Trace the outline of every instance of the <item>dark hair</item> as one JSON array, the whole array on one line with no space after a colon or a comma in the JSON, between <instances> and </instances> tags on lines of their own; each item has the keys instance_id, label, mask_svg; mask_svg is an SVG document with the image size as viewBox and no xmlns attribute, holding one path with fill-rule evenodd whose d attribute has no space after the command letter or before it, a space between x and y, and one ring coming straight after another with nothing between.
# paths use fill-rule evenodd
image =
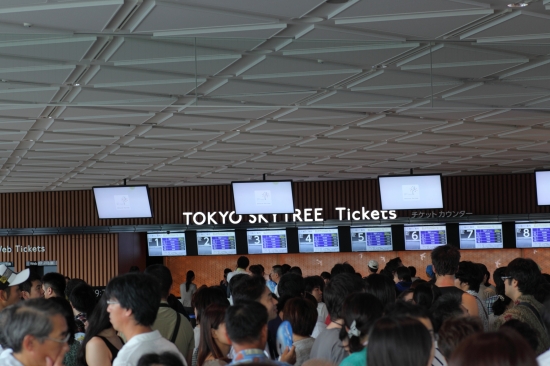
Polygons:
<instances>
[{"instance_id":1,"label":"dark hair","mask_svg":"<svg viewBox=\"0 0 550 366\"><path fill-rule=\"evenodd\" d=\"M223 290L220 287L215 286L211 287L202 287L198 289L195 293L193 297L193 306L196 310L197 315L196 322L201 323L203 313L208 306L213 304L217 304L225 307L229 306L229 302ZM248 275L245 276L249 277Z\"/></svg>"},{"instance_id":2,"label":"dark hair","mask_svg":"<svg viewBox=\"0 0 550 366\"><path fill-rule=\"evenodd\" d=\"M428 310L418 305L416 305L410 302L406 302L402 300L399 300L395 302L386 306L384 312L384 316L393 317L406 316L418 319L419 318L426 318L431 319L430 314Z\"/></svg>"},{"instance_id":3,"label":"dark hair","mask_svg":"<svg viewBox=\"0 0 550 366\"><path fill-rule=\"evenodd\" d=\"M140 270L138 266L132 265L134 266L131 266L128 273L136 272L140 272Z\"/></svg>"},{"instance_id":4,"label":"dark hair","mask_svg":"<svg viewBox=\"0 0 550 366\"><path fill-rule=\"evenodd\" d=\"M164 352L159 354L155 353L151 353L142 355L138 361L137 366L182 366L184 365L182 361L178 355L174 353L170 352Z\"/></svg>"},{"instance_id":5,"label":"dark hair","mask_svg":"<svg viewBox=\"0 0 550 366\"><path fill-rule=\"evenodd\" d=\"M301 268L297 266L295 266L290 268L289 273L292 273L297 274L301 276L303 275L302 272Z\"/></svg>"},{"instance_id":6,"label":"dark hair","mask_svg":"<svg viewBox=\"0 0 550 366\"><path fill-rule=\"evenodd\" d=\"M243 301L257 301L261 297L264 292L266 288L266 282L264 278L260 276L246 276L239 280L232 289L233 302L236 304Z\"/></svg>"},{"instance_id":7,"label":"dark hair","mask_svg":"<svg viewBox=\"0 0 550 366\"><path fill-rule=\"evenodd\" d=\"M340 340L347 338L349 338L349 343L350 353L360 352L365 347L362 343L361 338L367 335L375 321L382 317L383 313L383 305L374 295L366 293L353 293L346 298L343 307L343 315L345 326L340 329ZM359 336L348 334L346 328L351 328L353 322L355 322L356 327L360 334Z\"/></svg>"},{"instance_id":8,"label":"dark hair","mask_svg":"<svg viewBox=\"0 0 550 366\"><path fill-rule=\"evenodd\" d=\"M317 310L317 304L310 300L298 297L294 297L286 301L283 310L283 319L288 321L291 324L293 333L305 337L309 337L312 333L316 324L318 315Z\"/></svg>"},{"instance_id":9,"label":"dark hair","mask_svg":"<svg viewBox=\"0 0 550 366\"><path fill-rule=\"evenodd\" d=\"M413 300L416 304L427 309L431 308L436 299L441 296L441 292L439 288L435 285L428 282L417 284L414 289Z\"/></svg>"},{"instance_id":10,"label":"dark hair","mask_svg":"<svg viewBox=\"0 0 550 366\"><path fill-rule=\"evenodd\" d=\"M346 273L345 273L334 276L326 286L324 294L324 300L332 320L343 318L342 307L347 296L355 292L361 292L364 288L362 280L352 274Z\"/></svg>"},{"instance_id":11,"label":"dark hair","mask_svg":"<svg viewBox=\"0 0 550 366\"><path fill-rule=\"evenodd\" d=\"M413 266L408 266L407 268L409 269L411 277L416 277L416 273L417 271L415 267Z\"/></svg>"},{"instance_id":12,"label":"dark hair","mask_svg":"<svg viewBox=\"0 0 550 366\"><path fill-rule=\"evenodd\" d=\"M391 279L386 276L382 274L371 274L363 280L365 285L366 292L371 294L378 298L382 302L383 306L385 306L396 301L396 296L395 283Z\"/></svg>"},{"instance_id":13,"label":"dark hair","mask_svg":"<svg viewBox=\"0 0 550 366\"><path fill-rule=\"evenodd\" d=\"M109 299L113 298L117 300L122 308L132 310L132 315L137 323L144 326L151 326L155 321L160 304L161 298L161 292L157 280L150 275L134 272L117 276L110 280L105 291L105 296Z\"/></svg>"},{"instance_id":14,"label":"dark hair","mask_svg":"<svg viewBox=\"0 0 550 366\"><path fill-rule=\"evenodd\" d=\"M190 291L189 290L189 288L195 276L194 272L190 270L186 272L186 280L185 284L186 288L186 292Z\"/></svg>"},{"instance_id":15,"label":"dark hair","mask_svg":"<svg viewBox=\"0 0 550 366\"><path fill-rule=\"evenodd\" d=\"M20 291L31 292L32 286L32 282L37 281L41 281L41 278L38 274L31 272L29 275L28 279L19 285L19 287Z\"/></svg>"},{"instance_id":16,"label":"dark hair","mask_svg":"<svg viewBox=\"0 0 550 366\"><path fill-rule=\"evenodd\" d=\"M526 341L516 332L512 330L505 330L497 332L476 333L470 336L460 343L453 353L448 361L448 366L477 366L488 365L511 366L538 366L536 359L536 355Z\"/></svg>"},{"instance_id":17,"label":"dark hair","mask_svg":"<svg viewBox=\"0 0 550 366\"><path fill-rule=\"evenodd\" d=\"M498 267L493 273L493 279L495 283L496 290L496 294L502 296L502 298L499 297L492 305L493 312L495 316L499 316L503 314L506 310L511 301L509 297L505 295L505 287L504 280L502 280L502 277L507 275L506 274L507 267Z\"/></svg>"},{"instance_id":18,"label":"dark hair","mask_svg":"<svg viewBox=\"0 0 550 366\"><path fill-rule=\"evenodd\" d=\"M323 279L324 280L330 280L331 278L331 274L329 272L323 271L320 275Z\"/></svg>"},{"instance_id":19,"label":"dark hair","mask_svg":"<svg viewBox=\"0 0 550 366\"><path fill-rule=\"evenodd\" d=\"M406 282L412 282L410 270L406 267L397 267L395 271L396 274L399 280Z\"/></svg>"},{"instance_id":20,"label":"dark hair","mask_svg":"<svg viewBox=\"0 0 550 366\"><path fill-rule=\"evenodd\" d=\"M211 304L203 311L200 329L200 340L198 349L197 364L198 366L202 366L209 354L212 354L213 358L228 361L227 355L224 355L217 345L212 336L212 329L217 329L221 324L225 322L225 315L226 311L229 306L228 304Z\"/></svg>"},{"instance_id":21,"label":"dark hair","mask_svg":"<svg viewBox=\"0 0 550 366\"><path fill-rule=\"evenodd\" d=\"M292 267L288 264L283 264L282 266L281 264L282 271L282 275L283 275L289 272L291 268Z\"/></svg>"},{"instance_id":22,"label":"dark hair","mask_svg":"<svg viewBox=\"0 0 550 366\"><path fill-rule=\"evenodd\" d=\"M394 271L395 272L397 268L403 266L402 261L399 256L388 261L385 266L384 269L385 270L392 273L392 278L393 276Z\"/></svg>"},{"instance_id":23,"label":"dark hair","mask_svg":"<svg viewBox=\"0 0 550 366\"><path fill-rule=\"evenodd\" d=\"M96 295L92 287L85 283L82 283L77 286L70 292L69 296L69 300L72 306L78 311L86 314L86 316L91 315L97 301Z\"/></svg>"},{"instance_id":24,"label":"dark hair","mask_svg":"<svg viewBox=\"0 0 550 366\"><path fill-rule=\"evenodd\" d=\"M428 330L421 322L416 319L408 317L399 317L395 318L385 317L378 320L374 325L368 336L369 342L367 356L367 365L372 366L385 366L390 365L413 366L426 366L431 358L431 353L433 345L433 340Z\"/></svg>"},{"instance_id":25,"label":"dark hair","mask_svg":"<svg viewBox=\"0 0 550 366\"><path fill-rule=\"evenodd\" d=\"M240 256L237 261L237 267L243 269L247 269L250 263L248 258L245 256Z\"/></svg>"},{"instance_id":26,"label":"dark hair","mask_svg":"<svg viewBox=\"0 0 550 366\"><path fill-rule=\"evenodd\" d=\"M396 300L404 301L408 301L404 299L409 295L413 295L414 297L414 289L410 288L409 288L399 293ZM411 296L410 302L414 301Z\"/></svg>"},{"instance_id":27,"label":"dark hair","mask_svg":"<svg viewBox=\"0 0 550 366\"><path fill-rule=\"evenodd\" d=\"M320 276L309 276L304 278L305 290L306 292L310 293L312 292L314 288L319 287L321 291L324 291L324 288L325 284L323 278Z\"/></svg>"},{"instance_id":28,"label":"dark hair","mask_svg":"<svg viewBox=\"0 0 550 366\"><path fill-rule=\"evenodd\" d=\"M77 356L77 364L83 366L87 366L86 357L86 345L91 339L99 334L103 330L111 328L112 324L110 323L109 314L107 311L107 299L104 293L99 300L91 314L88 314L88 326L86 330L85 336L79 349Z\"/></svg>"},{"instance_id":29,"label":"dark hair","mask_svg":"<svg viewBox=\"0 0 550 366\"><path fill-rule=\"evenodd\" d=\"M233 271L229 268L225 268L224 271L224 276L225 276L229 273Z\"/></svg>"},{"instance_id":30,"label":"dark hair","mask_svg":"<svg viewBox=\"0 0 550 366\"><path fill-rule=\"evenodd\" d=\"M61 273L51 272L46 274L42 277L42 281L44 288L51 288L55 295L59 297L64 297L65 293L66 283L65 278Z\"/></svg>"},{"instance_id":31,"label":"dark hair","mask_svg":"<svg viewBox=\"0 0 550 366\"><path fill-rule=\"evenodd\" d=\"M144 271L144 273L153 277L157 282L157 286L159 286L162 298L167 298L170 292L172 286L173 280L170 269L162 264L154 264L147 267Z\"/></svg>"},{"instance_id":32,"label":"dark hair","mask_svg":"<svg viewBox=\"0 0 550 366\"><path fill-rule=\"evenodd\" d=\"M458 269L461 256L459 251L456 247L449 245L443 245L435 248L431 253L431 258L433 266L436 274L441 276L446 275L454 275Z\"/></svg>"},{"instance_id":33,"label":"dark hair","mask_svg":"<svg viewBox=\"0 0 550 366\"><path fill-rule=\"evenodd\" d=\"M507 280L511 282L514 278L517 282L518 290L524 295L534 295L540 280L541 280L541 272L537 264L532 259L524 258L516 258L507 265L506 276L512 277Z\"/></svg>"},{"instance_id":34,"label":"dark hair","mask_svg":"<svg viewBox=\"0 0 550 366\"><path fill-rule=\"evenodd\" d=\"M528 324L519 320L515 319L510 319L500 326L499 331L508 328L512 329L522 336L532 349L536 353L539 343L539 332Z\"/></svg>"},{"instance_id":35,"label":"dark hair","mask_svg":"<svg viewBox=\"0 0 550 366\"><path fill-rule=\"evenodd\" d=\"M461 342L467 337L476 333L483 332L483 326L479 317L463 317L461 318L451 318L444 321L438 333L439 336L438 341L438 347L440 351L448 361L452 353Z\"/></svg>"},{"instance_id":36,"label":"dark hair","mask_svg":"<svg viewBox=\"0 0 550 366\"><path fill-rule=\"evenodd\" d=\"M430 309L434 331L438 332L444 321L448 319L458 317L462 317L464 314L463 310L461 306L462 299L462 295L458 292L451 292L443 295L438 298L434 303Z\"/></svg>"},{"instance_id":37,"label":"dark hair","mask_svg":"<svg viewBox=\"0 0 550 366\"><path fill-rule=\"evenodd\" d=\"M470 261L461 261L459 265L458 271L455 273L455 277L462 283L466 283L471 291L479 292L480 286L483 280L484 275L477 264Z\"/></svg>"},{"instance_id":38,"label":"dark hair","mask_svg":"<svg viewBox=\"0 0 550 366\"><path fill-rule=\"evenodd\" d=\"M280 303L283 302L280 307L280 311L284 306L284 301L289 298L302 296L305 292L305 281L303 277L295 273L289 272L281 277L280 281L277 287L280 301Z\"/></svg>"},{"instance_id":39,"label":"dark hair","mask_svg":"<svg viewBox=\"0 0 550 366\"><path fill-rule=\"evenodd\" d=\"M491 284L489 282L490 277L491 279L491 275L486 266L482 263L475 263L477 264L482 274L482 283L487 287L491 286ZM487 277L487 278L484 283L483 280L486 275Z\"/></svg>"},{"instance_id":40,"label":"dark hair","mask_svg":"<svg viewBox=\"0 0 550 366\"><path fill-rule=\"evenodd\" d=\"M253 275L262 276L264 271L263 267L260 265L251 265L249 268L249 270Z\"/></svg>"},{"instance_id":41,"label":"dark hair","mask_svg":"<svg viewBox=\"0 0 550 366\"><path fill-rule=\"evenodd\" d=\"M347 262L343 262L345 263L339 263L335 264L331 270L331 276L333 277L339 274L346 273L353 274L356 272L354 268Z\"/></svg>"},{"instance_id":42,"label":"dark hair","mask_svg":"<svg viewBox=\"0 0 550 366\"><path fill-rule=\"evenodd\" d=\"M63 309L62 314L66 321L70 335L69 339L67 343L71 345L76 341L74 337L77 331L77 328L72 308L68 300L63 297L52 297L46 300L54 302L60 305Z\"/></svg>"},{"instance_id":43,"label":"dark hair","mask_svg":"<svg viewBox=\"0 0 550 366\"><path fill-rule=\"evenodd\" d=\"M70 279L66 284L66 286L64 292L66 298L69 299L70 297L70 295L74 288L76 288L78 285L85 284L87 283L83 280L78 278L73 278L75 279Z\"/></svg>"},{"instance_id":44,"label":"dark hair","mask_svg":"<svg viewBox=\"0 0 550 366\"><path fill-rule=\"evenodd\" d=\"M238 344L249 343L253 343L259 340L263 327L267 326L268 318L268 312L264 305L255 301L242 301L239 304L229 307L225 316L225 321L227 332L231 341Z\"/></svg>"},{"instance_id":45,"label":"dark hair","mask_svg":"<svg viewBox=\"0 0 550 366\"><path fill-rule=\"evenodd\" d=\"M274 265L272 268L272 272L276 273L280 277L282 277L283 273L283 270L281 265Z\"/></svg>"}]
</instances>

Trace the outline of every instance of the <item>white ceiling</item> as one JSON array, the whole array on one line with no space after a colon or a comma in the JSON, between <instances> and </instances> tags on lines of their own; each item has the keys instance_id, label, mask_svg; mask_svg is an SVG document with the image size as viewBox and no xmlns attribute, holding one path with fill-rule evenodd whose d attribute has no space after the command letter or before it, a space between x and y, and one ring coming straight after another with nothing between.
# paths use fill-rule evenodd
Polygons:
<instances>
[{"instance_id":1,"label":"white ceiling","mask_svg":"<svg viewBox=\"0 0 550 366\"><path fill-rule=\"evenodd\" d=\"M0 192L85 189L98 185L149 183L152 187L227 183L233 180L267 179L320 180L370 178L385 174L434 173L453 175L520 173L550 166L550 0L527 0L529 7L509 9L505 0L351 0L347 2L312 0L4 0L0 1Z\"/></svg>"}]
</instances>

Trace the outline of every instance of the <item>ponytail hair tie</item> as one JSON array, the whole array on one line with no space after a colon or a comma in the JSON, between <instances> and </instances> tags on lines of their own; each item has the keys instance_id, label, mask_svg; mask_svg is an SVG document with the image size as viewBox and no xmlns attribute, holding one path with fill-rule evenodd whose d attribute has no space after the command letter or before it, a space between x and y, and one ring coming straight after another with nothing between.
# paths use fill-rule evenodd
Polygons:
<instances>
[{"instance_id":1,"label":"ponytail hair tie","mask_svg":"<svg viewBox=\"0 0 550 366\"><path fill-rule=\"evenodd\" d=\"M361 333L360 330L358 330L356 326L356 322L355 319L352 323L348 332L348 338L350 338L353 336L360 337Z\"/></svg>"}]
</instances>

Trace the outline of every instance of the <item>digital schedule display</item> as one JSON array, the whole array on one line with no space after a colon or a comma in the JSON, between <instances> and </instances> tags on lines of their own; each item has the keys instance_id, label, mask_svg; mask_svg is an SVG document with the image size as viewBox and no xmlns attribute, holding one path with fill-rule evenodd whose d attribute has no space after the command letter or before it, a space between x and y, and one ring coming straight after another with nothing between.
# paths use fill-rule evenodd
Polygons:
<instances>
[{"instance_id":1,"label":"digital schedule display","mask_svg":"<svg viewBox=\"0 0 550 366\"><path fill-rule=\"evenodd\" d=\"M460 248L462 249L498 249L503 248L502 224L459 224Z\"/></svg>"},{"instance_id":2,"label":"digital schedule display","mask_svg":"<svg viewBox=\"0 0 550 366\"><path fill-rule=\"evenodd\" d=\"M247 230L248 254L258 254L281 253L288 253L286 230Z\"/></svg>"},{"instance_id":3,"label":"digital schedule display","mask_svg":"<svg viewBox=\"0 0 550 366\"><path fill-rule=\"evenodd\" d=\"M339 252L339 243L338 228L332 229L302 229L298 230L299 249L300 253L327 252Z\"/></svg>"},{"instance_id":4,"label":"digital schedule display","mask_svg":"<svg viewBox=\"0 0 550 366\"><path fill-rule=\"evenodd\" d=\"M353 252L370 251L393 251L391 227L375 227L373 228L351 228L351 243Z\"/></svg>"},{"instance_id":5,"label":"digital schedule display","mask_svg":"<svg viewBox=\"0 0 550 366\"><path fill-rule=\"evenodd\" d=\"M405 250L432 250L438 246L447 244L447 239L446 226L442 225L434 226L405 226L404 230L405 238Z\"/></svg>"},{"instance_id":6,"label":"digital schedule display","mask_svg":"<svg viewBox=\"0 0 550 366\"><path fill-rule=\"evenodd\" d=\"M232 189L236 214L240 215L251 214L291 214L295 212L294 209L292 185L292 181L262 181L240 182L232 182Z\"/></svg>"},{"instance_id":7,"label":"digital schedule display","mask_svg":"<svg viewBox=\"0 0 550 366\"><path fill-rule=\"evenodd\" d=\"M515 227L516 237L516 248L545 248L550 247L550 223L516 223Z\"/></svg>"},{"instance_id":8,"label":"digital schedule display","mask_svg":"<svg viewBox=\"0 0 550 366\"><path fill-rule=\"evenodd\" d=\"M227 231L225 232L197 232L197 239L198 255L237 255L236 246L236 239L234 231Z\"/></svg>"},{"instance_id":9,"label":"digital schedule display","mask_svg":"<svg viewBox=\"0 0 550 366\"><path fill-rule=\"evenodd\" d=\"M121 186L99 187L93 187L93 191L99 219L130 218L151 218L153 216L148 193L148 186L144 185L136 186Z\"/></svg>"},{"instance_id":10,"label":"digital schedule display","mask_svg":"<svg viewBox=\"0 0 550 366\"><path fill-rule=\"evenodd\" d=\"M147 233L147 239L149 256L187 256L185 233Z\"/></svg>"},{"instance_id":11,"label":"digital schedule display","mask_svg":"<svg viewBox=\"0 0 550 366\"><path fill-rule=\"evenodd\" d=\"M382 209L387 210L414 209L438 209L443 208L443 203L441 179L441 175L408 175L404 176L382 176L378 177L380 190Z\"/></svg>"}]
</instances>

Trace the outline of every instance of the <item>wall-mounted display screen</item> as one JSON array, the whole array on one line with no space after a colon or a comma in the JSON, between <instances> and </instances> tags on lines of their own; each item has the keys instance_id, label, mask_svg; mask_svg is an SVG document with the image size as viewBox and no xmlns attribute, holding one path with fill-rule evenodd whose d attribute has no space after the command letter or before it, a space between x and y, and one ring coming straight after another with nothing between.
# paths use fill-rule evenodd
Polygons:
<instances>
[{"instance_id":1,"label":"wall-mounted display screen","mask_svg":"<svg viewBox=\"0 0 550 366\"><path fill-rule=\"evenodd\" d=\"M516 235L516 248L545 248L550 247L550 223L516 223L515 227Z\"/></svg>"},{"instance_id":2,"label":"wall-mounted display screen","mask_svg":"<svg viewBox=\"0 0 550 366\"><path fill-rule=\"evenodd\" d=\"M93 187L94 196L99 218L102 219L128 218L149 218L153 217L152 211L149 199L148 188L145 184L140 186L124 186L102 187Z\"/></svg>"},{"instance_id":3,"label":"wall-mounted display screen","mask_svg":"<svg viewBox=\"0 0 550 366\"><path fill-rule=\"evenodd\" d=\"M299 253L325 252L339 252L339 239L337 227L332 229L299 229L298 231Z\"/></svg>"},{"instance_id":4,"label":"wall-mounted display screen","mask_svg":"<svg viewBox=\"0 0 550 366\"><path fill-rule=\"evenodd\" d=\"M537 205L550 205L550 171L536 171L535 174L536 185Z\"/></svg>"},{"instance_id":5,"label":"wall-mounted display screen","mask_svg":"<svg viewBox=\"0 0 550 366\"><path fill-rule=\"evenodd\" d=\"M356 228L352 226L351 231L351 243L353 252L370 251L393 251L391 227Z\"/></svg>"},{"instance_id":6,"label":"wall-mounted display screen","mask_svg":"<svg viewBox=\"0 0 550 366\"><path fill-rule=\"evenodd\" d=\"M248 254L257 254L280 253L288 253L286 230L247 230Z\"/></svg>"},{"instance_id":7,"label":"wall-mounted display screen","mask_svg":"<svg viewBox=\"0 0 550 366\"><path fill-rule=\"evenodd\" d=\"M441 181L441 175L410 175L406 176L378 176L380 190L382 210L435 209L443 208L443 203Z\"/></svg>"},{"instance_id":8,"label":"wall-mounted display screen","mask_svg":"<svg viewBox=\"0 0 550 366\"><path fill-rule=\"evenodd\" d=\"M237 255L235 231L213 232L207 232L197 231L197 239L198 255Z\"/></svg>"},{"instance_id":9,"label":"wall-mounted display screen","mask_svg":"<svg viewBox=\"0 0 550 366\"><path fill-rule=\"evenodd\" d=\"M498 249L503 248L503 243L502 224L460 224L459 227L460 245L460 249Z\"/></svg>"},{"instance_id":10,"label":"wall-mounted display screen","mask_svg":"<svg viewBox=\"0 0 550 366\"><path fill-rule=\"evenodd\" d=\"M236 214L242 215L249 214L294 214L294 207L292 187L292 181L257 181L255 182L232 182L232 189Z\"/></svg>"},{"instance_id":11,"label":"wall-mounted display screen","mask_svg":"<svg viewBox=\"0 0 550 366\"><path fill-rule=\"evenodd\" d=\"M147 236L148 250L149 256L187 256L185 233L181 232L179 233L148 233Z\"/></svg>"},{"instance_id":12,"label":"wall-mounted display screen","mask_svg":"<svg viewBox=\"0 0 550 366\"><path fill-rule=\"evenodd\" d=\"M405 226L404 230L405 240L405 250L432 250L437 246L447 244L447 237L446 226L442 225L432 226Z\"/></svg>"}]
</instances>

